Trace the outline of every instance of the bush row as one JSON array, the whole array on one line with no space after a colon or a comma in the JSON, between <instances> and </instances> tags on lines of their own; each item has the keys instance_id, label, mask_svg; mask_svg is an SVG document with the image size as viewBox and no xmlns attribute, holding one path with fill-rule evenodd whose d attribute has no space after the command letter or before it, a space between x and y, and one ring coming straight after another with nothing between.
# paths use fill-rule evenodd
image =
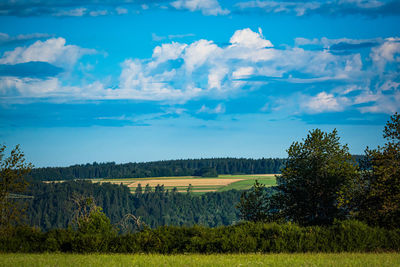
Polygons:
<instances>
[{"instance_id":1,"label":"bush row","mask_svg":"<svg viewBox=\"0 0 400 267\"><path fill-rule=\"evenodd\" d=\"M0 252L63 252L86 253L97 252L120 253L160 253L164 254L185 253L251 253L258 252L267 253L296 252L367 252L400 251L400 229L392 230L370 227L363 223L356 221L338 221L330 226L321 226L301 227L295 224L259 223L243 223L231 226L226 226L214 228L208 228L200 226L188 227L162 226L156 229L148 229L135 233L122 235L112 234L83 234L71 229L59 229L43 232L37 229L28 227L17 227L0 237Z\"/></svg>"}]
</instances>

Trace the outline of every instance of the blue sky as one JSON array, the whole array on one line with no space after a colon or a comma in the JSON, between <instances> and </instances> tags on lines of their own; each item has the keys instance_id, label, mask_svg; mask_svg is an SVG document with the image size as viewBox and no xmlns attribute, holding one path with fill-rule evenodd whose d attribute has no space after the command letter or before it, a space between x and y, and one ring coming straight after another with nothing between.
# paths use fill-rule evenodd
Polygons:
<instances>
[{"instance_id":1,"label":"blue sky","mask_svg":"<svg viewBox=\"0 0 400 267\"><path fill-rule=\"evenodd\" d=\"M17 0L0 2L0 142L10 147L20 144L28 160L36 166L64 166L78 163L115 161L125 162L208 157L284 157L290 144L305 137L310 129L320 128L328 132L337 127L342 143L347 143L352 153L363 153L366 146L373 147L383 143L382 130L389 116L400 109L400 1L367 0L297 1L247 1L190 0L118 1Z\"/></svg>"}]
</instances>

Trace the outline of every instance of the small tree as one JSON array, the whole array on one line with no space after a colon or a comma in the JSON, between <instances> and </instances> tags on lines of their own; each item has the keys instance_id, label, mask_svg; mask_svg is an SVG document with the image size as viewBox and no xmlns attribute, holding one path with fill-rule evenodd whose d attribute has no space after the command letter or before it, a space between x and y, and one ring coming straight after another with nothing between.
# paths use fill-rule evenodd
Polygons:
<instances>
[{"instance_id":1,"label":"small tree","mask_svg":"<svg viewBox=\"0 0 400 267\"><path fill-rule=\"evenodd\" d=\"M258 222L267 220L269 216L268 194L266 194L265 185L260 183L256 180L252 188L248 191L244 191L241 196L240 201L235 207L239 210L241 219L248 221Z\"/></svg>"},{"instance_id":2,"label":"small tree","mask_svg":"<svg viewBox=\"0 0 400 267\"><path fill-rule=\"evenodd\" d=\"M288 150L288 159L285 166L282 171L282 175L277 177L278 188L278 193L275 198L281 211L281 216L287 220L297 222L303 225L326 224L330 224L336 218L344 218L345 214L344 210L338 207L338 203L339 191L351 181L354 177L358 175L356 165L349 152L347 145L340 144L336 129L330 133L326 133L318 129L309 132L306 139L301 142L294 142Z\"/></svg>"},{"instance_id":3,"label":"small tree","mask_svg":"<svg viewBox=\"0 0 400 267\"><path fill-rule=\"evenodd\" d=\"M115 233L115 229L112 225L109 218L104 214L101 207L96 205L94 199L91 197L86 197L79 195L74 195L72 200L76 207L73 219L73 222L77 227L78 232L85 234L98 234L107 235Z\"/></svg>"},{"instance_id":4,"label":"small tree","mask_svg":"<svg viewBox=\"0 0 400 267\"><path fill-rule=\"evenodd\" d=\"M21 222L21 221L24 216L24 205L18 199L18 194L24 193L28 184L24 176L31 170L32 164L25 162L24 153L20 149L18 144L13 150L12 149L9 157L5 158L4 154L6 147L5 145L0 145L0 227L4 229Z\"/></svg>"}]
</instances>

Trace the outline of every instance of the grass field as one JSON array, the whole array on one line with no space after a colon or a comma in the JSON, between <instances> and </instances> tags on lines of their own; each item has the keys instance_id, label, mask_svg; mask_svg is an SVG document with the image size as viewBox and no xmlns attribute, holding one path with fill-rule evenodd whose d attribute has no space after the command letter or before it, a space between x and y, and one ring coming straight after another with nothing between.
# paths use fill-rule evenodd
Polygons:
<instances>
[{"instance_id":1,"label":"grass field","mask_svg":"<svg viewBox=\"0 0 400 267\"><path fill-rule=\"evenodd\" d=\"M220 175L217 177L196 177L192 176L174 177L162 177L140 178L112 179L93 179L92 182L104 183L123 184L127 186L134 192L140 183L143 189L148 184L153 188L158 185L164 185L164 189L172 190L175 186L179 192L186 192L189 185L192 185L192 192L198 194L209 192L224 191L233 189L240 190L245 190L251 188L255 180L257 180L267 186L272 186L276 184L276 179L274 174L257 174L253 175Z\"/></svg>"},{"instance_id":2,"label":"grass field","mask_svg":"<svg viewBox=\"0 0 400 267\"><path fill-rule=\"evenodd\" d=\"M400 266L400 254L392 253L383 253L379 254L367 253L319 254L232 254L226 255L222 254L202 255L195 254L181 255L139 255L117 254L62 254L57 253L53 254L0 254L0 266L25 266L29 267L40 266L112 266L333 266Z\"/></svg>"}]
</instances>

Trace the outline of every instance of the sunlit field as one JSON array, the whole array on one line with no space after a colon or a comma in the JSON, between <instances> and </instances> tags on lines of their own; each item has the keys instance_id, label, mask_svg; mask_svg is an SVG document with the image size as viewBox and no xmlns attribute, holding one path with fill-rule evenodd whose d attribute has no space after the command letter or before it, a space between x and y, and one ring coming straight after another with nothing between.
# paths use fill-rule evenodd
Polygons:
<instances>
[{"instance_id":1,"label":"sunlit field","mask_svg":"<svg viewBox=\"0 0 400 267\"><path fill-rule=\"evenodd\" d=\"M153 188L158 185L163 185L166 190L171 190L176 187L179 192L186 192L190 184L191 186L191 192L199 194L209 192L224 191L233 189L240 190L245 190L250 189L256 180L267 186L272 186L276 184L276 179L275 174L256 174L252 175L220 175L217 177L197 177L193 176L173 177L161 177L139 178L113 179L93 179L92 182L105 183L122 184L128 186L133 193L140 183L144 191L145 186L148 184Z\"/></svg>"},{"instance_id":2,"label":"sunlit field","mask_svg":"<svg viewBox=\"0 0 400 267\"><path fill-rule=\"evenodd\" d=\"M226 255L222 254L204 255L195 254L181 255L139 255L117 254L88 254L84 255L80 254L0 254L0 266L72 266L400 266L400 254L396 253L368 254L362 253L344 253L342 254L230 254Z\"/></svg>"}]
</instances>

